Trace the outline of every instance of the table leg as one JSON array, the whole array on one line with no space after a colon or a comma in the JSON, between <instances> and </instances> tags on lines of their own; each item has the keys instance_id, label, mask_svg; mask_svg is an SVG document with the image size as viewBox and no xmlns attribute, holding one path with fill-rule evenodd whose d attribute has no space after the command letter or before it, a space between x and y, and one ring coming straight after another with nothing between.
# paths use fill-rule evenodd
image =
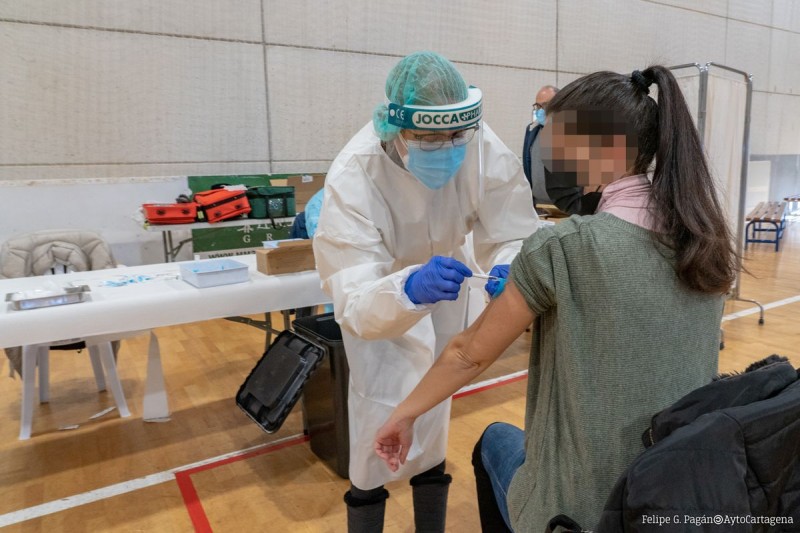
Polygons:
<instances>
[{"instance_id":1,"label":"table leg","mask_svg":"<svg viewBox=\"0 0 800 533\"><path fill-rule=\"evenodd\" d=\"M273 330L271 322L271 315L268 311L265 315L265 353L269 349L272 339Z\"/></svg>"},{"instance_id":2,"label":"table leg","mask_svg":"<svg viewBox=\"0 0 800 533\"><path fill-rule=\"evenodd\" d=\"M21 405L21 416L19 440L26 440L30 438L31 434L34 403L36 372L36 362L39 350L39 346L32 346L28 345L23 347L22 356L22 377L23 383Z\"/></svg>"},{"instance_id":3,"label":"table leg","mask_svg":"<svg viewBox=\"0 0 800 533\"><path fill-rule=\"evenodd\" d=\"M112 348L110 342L103 342L98 345L98 349L100 356L106 375L106 382L107 386L111 391L117 405L121 417L129 417L131 414L128 407L117 371Z\"/></svg>"},{"instance_id":4,"label":"table leg","mask_svg":"<svg viewBox=\"0 0 800 533\"><path fill-rule=\"evenodd\" d=\"M169 256L168 262L174 262L177 252L174 248L173 240L171 231L166 231L165 234L168 240Z\"/></svg>"},{"instance_id":5,"label":"table leg","mask_svg":"<svg viewBox=\"0 0 800 533\"><path fill-rule=\"evenodd\" d=\"M42 347L38 352L36 360L36 364L38 367L39 391L39 403L45 403L49 402L49 347Z\"/></svg>"},{"instance_id":6,"label":"table leg","mask_svg":"<svg viewBox=\"0 0 800 533\"><path fill-rule=\"evenodd\" d=\"M143 404L143 419L146 421L159 421L168 420L170 414L164 380L160 353L160 349L157 337L151 330L148 357L147 374Z\"/></svg>"},{"instance_id":7,"label":"table leg","mask_svg":"<svg viewBox=\"0 0 800 533\"><path fill-rule=\"evenodd\" d=\"M162 231L162 241L164 253L165 262L169 262L171 261L170 256L168 245L167 235L168 231L164 231L163 233Z\"/></svg>"}]
</instances>

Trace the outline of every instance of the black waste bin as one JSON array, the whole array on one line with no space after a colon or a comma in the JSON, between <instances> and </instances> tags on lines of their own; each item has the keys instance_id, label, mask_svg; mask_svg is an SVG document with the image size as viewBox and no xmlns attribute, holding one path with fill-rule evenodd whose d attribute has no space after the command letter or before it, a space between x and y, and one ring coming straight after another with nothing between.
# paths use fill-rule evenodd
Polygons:
<instances>
[{"instance_id":1,"label":"black waste bin","mask_svg":"<svg viewBox=\"0 0 800 533\"><path fill-rule=\"evenodd\" d=\"M336 322L332 312L293 320L293 326L296 334L321 347L325 352L324 358L303 389L303 409L305 424L309 434L311 448L314 453L328 464L343 478L348 478L349 458L349 435L347 399L348 391L349 371L340 328Z\"/></svg>"}]
</instances>

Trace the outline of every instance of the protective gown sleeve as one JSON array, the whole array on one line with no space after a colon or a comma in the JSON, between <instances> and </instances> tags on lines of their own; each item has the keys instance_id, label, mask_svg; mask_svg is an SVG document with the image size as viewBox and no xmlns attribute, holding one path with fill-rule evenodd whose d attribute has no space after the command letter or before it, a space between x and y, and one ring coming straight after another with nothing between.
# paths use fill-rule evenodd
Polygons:
<instances>
[{"instance_id":1,"label":"protective gown sleeve","mask_svg":"<svg viewBox=\"0 0 800 533\"><path fill-rule=\"evenodd\" d=\"M510 264L520 250L524 240L539 228L539 220L533 207L531 189L524 176L522 167L516 155L507 148L491 130L486 127L484 146L486 164L484 195L478 206L478 218L473 229L475 254L478 265L487 273L496 264Z\"/></svg>"},{"instance_id":2,"label":"protective gown sleeve","mask_svg":"<svg viewBox=\"0 0 800 533\"><path fill-rule=\"evenodd\" d=\"M324 204L313 243L315 257L323 290L333 298L335 315L341 326L354 336L367 340L385 339L399 337L430 312L430 306L414 304L405 293L404 286L409 275L422 266L414 265L394 272L395 260L389 252L378 230L364 212L370 206L360 205L369 194L363 181L358 179L358 169L343 169L352 174L337 182L335 177L326 184ZM352 187L357 183L362 183L361 194L347 196L337 189L338 184L349 180ZM345 196L357 198L348 202Z\"/></svg>"}]
</instances>

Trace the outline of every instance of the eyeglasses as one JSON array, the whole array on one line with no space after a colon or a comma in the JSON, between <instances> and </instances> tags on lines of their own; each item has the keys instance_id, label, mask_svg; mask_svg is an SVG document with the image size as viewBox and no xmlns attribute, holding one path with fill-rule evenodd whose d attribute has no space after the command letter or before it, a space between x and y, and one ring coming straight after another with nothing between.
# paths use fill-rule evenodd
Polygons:
<instances>
[{"instance_id":1,"label":"eyeglasses","mask_svg":"<svg viewBox=\"0 0 800 533\"><path fill-rule=\"evenodd\" d=\"M434 133L421 135L412 133L414 140L418 142L419 148L424 151L434 151L440 149L447 143L452 143L453 146L463 146L470 142L479 126L474 127L460 130L451 135Z\"/></svg>"},{"instance_id":2,"label":"eyeglasses","mask_svg":"<svg viewBox=\"0 0 800 533\"><path fill-rule=\"evenodd\" d=\"M534 112L539 110L540 109L544 109L545 107L545 105L544 104L534 103L532 106Z\"/></svg>"}]
</instances>

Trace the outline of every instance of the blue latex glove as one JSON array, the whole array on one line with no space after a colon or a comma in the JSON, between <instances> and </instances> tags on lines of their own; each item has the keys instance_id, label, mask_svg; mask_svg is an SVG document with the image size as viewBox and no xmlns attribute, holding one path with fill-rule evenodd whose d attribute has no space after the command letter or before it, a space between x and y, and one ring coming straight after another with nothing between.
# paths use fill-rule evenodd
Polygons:
<instances>
[{"instance_id":1,"label":"blue latex glove","mask_svg":"<svg viewBox=\"0 0 800 533\"><path fill-rule=\"evenodd\" d=\"M457 300L461 285L465 278L472 276L472 271L464 264L454 258L435 256L420 269L409 276L405 284L404 289L410 300L416 304L431 304L443 300Z\"/></svg>"},{"instance_id":2,"label":"blue latex glove","mask_svg":"<svg viewBox=\"0 0 800 533\"><path fill-rule=\"evenodd\" d=\"M505 264L503 265L495 265L488 274L500 278L497 280L488 280L484 288L492 299L500 295L505 287L509 272L510 265Z\"/></svg>"}]
</instances>

